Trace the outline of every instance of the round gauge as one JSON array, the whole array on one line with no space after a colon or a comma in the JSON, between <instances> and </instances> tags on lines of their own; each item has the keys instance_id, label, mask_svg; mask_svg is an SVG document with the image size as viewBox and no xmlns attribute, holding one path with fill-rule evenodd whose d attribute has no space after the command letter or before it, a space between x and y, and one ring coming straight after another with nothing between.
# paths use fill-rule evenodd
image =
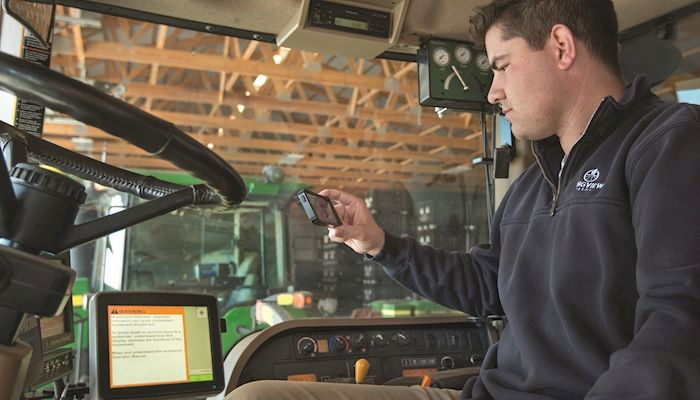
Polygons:
<instances>
[{"instance_id":1,"label":"round gauge","mask_svg":"<svg viewBox=\"0 0 700 400\"><path fill-rule=\"evenodd\" d=\"M461 64L468 64L471 59L472 55L470 50L465 46L464 45L460 45L455 48L455 59Z\"/></svg>"},{"instance_id":2,"label":"round gauge","mask_svg":"<svg viewBox=\"0 0 700 400\"><path fill-rule=\"evenodd\" d=\"M434 62L439 66L443 67L447 66L450 62L450 54L445 48L441 47L436 47L438 48L435 48L432 55L433 59Z\"/></svg>"},{"instance_id":3,"label":"round gauge","mask_svg":"<svg viewBox=\"0 0 700 400\"><path fill-rule=\"evenodd\" d=\"M485 72L491 69L491 65L489 61L488 56L484 53L479 53L476 57L475 61L477 66L481 71Z\"/></svg>"}]
</instances>

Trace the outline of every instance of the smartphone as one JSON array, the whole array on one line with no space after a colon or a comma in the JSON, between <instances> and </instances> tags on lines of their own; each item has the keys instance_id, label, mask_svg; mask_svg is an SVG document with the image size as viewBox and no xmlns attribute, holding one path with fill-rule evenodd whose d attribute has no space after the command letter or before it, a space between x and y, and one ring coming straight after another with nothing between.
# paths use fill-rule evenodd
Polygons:
<instances>
[{"instance_id":1,"label":"smartphone","mask_svg":"<svg viewBox=\"0 0 700 400\"><path fill-rule=\"evenodd\" d=\"M324 226L339 226L343 224L335 209L332 202L329 198L307 190L302 190L297 193L298 198L310 221L314 224Z\"/></svg>"}]
</instances>

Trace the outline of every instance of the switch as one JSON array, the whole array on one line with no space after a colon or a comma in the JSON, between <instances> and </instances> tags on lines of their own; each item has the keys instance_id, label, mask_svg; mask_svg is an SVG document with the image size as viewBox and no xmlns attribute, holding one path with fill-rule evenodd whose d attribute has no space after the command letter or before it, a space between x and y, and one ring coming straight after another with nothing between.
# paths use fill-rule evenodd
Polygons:
<instances>
[{"instance_id":1,"label":"switch","mask_svg":"<svg viewBox=\"0 0 700 400\"><path fill-rule=\"evenodd\" d=\"M448 333L447 336L447 346L450 347L459 347L459 338L458 334L454 333Z\"/></svg>"}]
</instances>

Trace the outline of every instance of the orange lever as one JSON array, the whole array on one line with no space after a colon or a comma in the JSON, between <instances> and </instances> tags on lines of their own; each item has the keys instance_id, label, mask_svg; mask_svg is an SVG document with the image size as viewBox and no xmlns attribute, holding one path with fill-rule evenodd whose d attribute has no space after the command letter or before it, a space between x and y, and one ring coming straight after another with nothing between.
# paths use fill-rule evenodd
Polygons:
<instances>
[{"instance_id":1,"label":"orange lever","mask_svg":"<svg viewBox=\"0 0 700 400\"><path fill-rule=\"evenodd\" d=\"M355 366L355 383L359 384L363 383L370 367L369 363L366 359L362 358L356 361Z\"/></svg>"}]
</instances>

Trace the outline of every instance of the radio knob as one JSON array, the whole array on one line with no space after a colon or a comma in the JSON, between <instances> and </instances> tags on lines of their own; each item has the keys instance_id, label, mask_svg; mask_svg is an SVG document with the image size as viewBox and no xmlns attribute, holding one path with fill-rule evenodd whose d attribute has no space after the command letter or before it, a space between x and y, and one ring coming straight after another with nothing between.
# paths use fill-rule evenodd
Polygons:
<instances>
[{"instance_id":1,"label":"radio knob","mask_svg":"<svg viewBox=\"0 0 700 400\"><path fill-rule=\"evenodd\" d=\"M377 334L373 336L373 341L376 346L383 347L387 345L388 343L385 337L381 334Z\"/></svg>"},{"instance_id":2,"label":"radio knob","mask_svg":"<svg viewBox=\"0 0 700 400\"><path fill-rule=\"evenodd\" d=\"M394 335L394 339L400 346L404 346L409 344L410 343L410 339L405 333L399 332Z\"/></svg>"},{"instance_id":3,"label":"radio knob","mask_svg":"<svg viewBox=\"0 0 700 400\"><path fill-rule=\"evenodd\" d=\"M297 348L299 353L309 355L314 354L317 350L317 345L315 340L309 337L302 337L297 343Z\"/></svg>"},{"instance_id":4,"label":"radio knob","mask_svg":"<svg viewBox=\"0 0 700 400\"><path fill-rule=\"evenodd\" d=\"M480 364L483 358L479 354L475 353L476 354L471 355L469 361L474 365Z\"/></svg>"},{"instance_id":5,"label":"radio knob","mask_svg":"<svg viewBox=\"0 0 700 400\"><path fill-rule=\"evenodd\" d=\"M363 348L365 345L365 339L364 335L359 335L355 336L351 336L350 339L350 343L353 349L359 350Z\"/></svg>"},{"instance_id":6,"label":"radio knob","mask_svg":"<svg viewBox=\"0 0 700 400\"><path fill-rule=\"evenodd\" d=\"M445 356L440 360L440 364L443 369L453 369L455 366L455 362L453 358L449 356Z\"/></svg>"},{"instance_id":7,"label":"radio knob","mask_svg":"<svg viewBox=\"0 0 700 400\"><path fill-rule=\"evenodd\" d=\"M344 336L336 335L329 338L329 346L330 350L339 353L347 351L349 348L349 344L347 339Z\"/></svg>"}]
</instances>

